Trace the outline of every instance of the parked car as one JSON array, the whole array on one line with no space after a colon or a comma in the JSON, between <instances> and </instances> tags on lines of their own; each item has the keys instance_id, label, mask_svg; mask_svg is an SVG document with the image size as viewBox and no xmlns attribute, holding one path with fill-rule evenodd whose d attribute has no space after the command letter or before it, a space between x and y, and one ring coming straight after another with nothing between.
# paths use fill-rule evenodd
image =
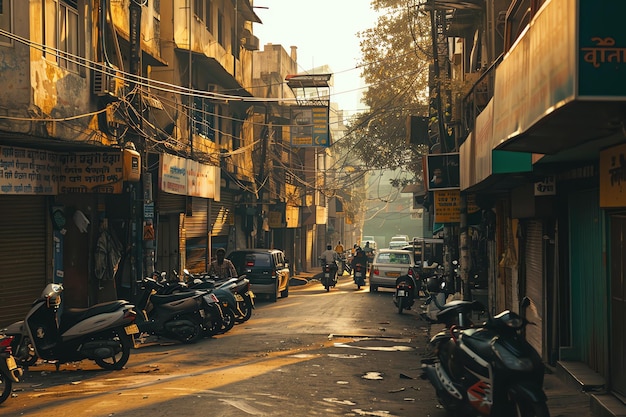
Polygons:
<instances>
[{"instance_id":1,"label":"parked car","mask_svg":"<svg viewBox=\"0 0 626 417\"><path fill-rule=\"evenodd\" d=\"M234 265L237 271L238 275L245 275L250 283L250 288L255 295L267 294L271 301L276 301L279 295L283 298L288 297L289 289L290 272L288 262L285 258L284 252L277 249L243 249L232 251L227 257Z\"/></svg>"},{"instance_id":2,"label":"parked car","mask_svg":"<svg viewBox=\"0 0 626 417\"><path fill-rule=\"evenodd\" d=\"M392 288L396 288L396 280L399 276L408 274L409 270L414 267L414 262L413 253L409 251L400 249L380 249L376 255L370 270L370 291L373 292L377 291L379 287Z\"/></svg>"}]
</instances>

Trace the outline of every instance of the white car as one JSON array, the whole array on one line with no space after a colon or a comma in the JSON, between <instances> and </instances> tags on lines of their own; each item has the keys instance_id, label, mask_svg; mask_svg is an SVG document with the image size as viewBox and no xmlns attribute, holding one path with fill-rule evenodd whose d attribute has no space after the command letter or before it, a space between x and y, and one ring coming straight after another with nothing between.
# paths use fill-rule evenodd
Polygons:
<instances>
[{"instance_id":1,"label":"white car","mask_svg":"<svg viewBox=\"0 0 626 417\"><path fill-rule=\"evenodd\" d=\"M392 249L399 249L409 245L408 236L404 235L397 235L392 237L389 243L389 248Z\"/></svg>"},{"instance_id":2,"label":"white car","mask_svg":"<svg viewBox=\"0 0 626 417\"><path fill-rule=\"evenodd\" d=\"M396 279L400 276L409 274L409 270L415 266L412 252L400 249L381 249L376 255L374 260L370 269L370 292L378 291L378 287L391 288L396 288Z\"/></svg>"}]
</instances>

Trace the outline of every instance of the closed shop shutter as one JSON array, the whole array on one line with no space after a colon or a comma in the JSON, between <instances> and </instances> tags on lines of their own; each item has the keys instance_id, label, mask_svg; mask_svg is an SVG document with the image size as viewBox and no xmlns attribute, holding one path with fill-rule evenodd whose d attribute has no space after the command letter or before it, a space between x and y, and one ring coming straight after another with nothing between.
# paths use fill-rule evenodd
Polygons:
<instances>
[{"instance_id":1,"label":"closed shop shutter","mask_svg":"<svg viewBox=\"0 0 626 417\"><path fill-rule=\"evenodd\" d=\"M526 326L526 336L529 343L543 356L543 328L544 306L543 263L543 237L542 222L538 220L532 220L527 223L527 231L526 246L525 250L526 256L525 266L526 270L526 282L525 295L529 297L536 308L537 317L533 316L529 309L526 314L530 321L534 322L537 326Z\"/></svg>"},{"instance_id":2,"label":"closed shop shutter","mask_svg":"<svg viewBox=\"0 0 626 417\"><path fill-rule=\"evenodd\" d=\"M159 191L158 196L156 202L156 207L159 214L165 214L184 213L186 209L186 196L182 195L173 194L161 191Z\"/></svg>"},{"instance_id":3,"label":"closed shop shutter","mask_svg":"<svg viewBox=\"0 0 626 417\"><path fill-rule=\"evenodd\" d=\"M184 225L187 238L205 237L207 233L207 221L208 199L193 197L191 201L192 207L190 213L192 215L186 215Z\"/></svg>"},{"instance_id":4,"label":"closed shop shutter","mask_svg":"<svg viewBox=\"0 0 626 417\"><path fill-rule=\"evenodd\" d=\"M17 321L24 319L33 301L38 298L46 283L47 238L46 219L46 201L44 196L1 196L0 201L0 263L3 272L0 278L0 328Z\"/></svg>"},{"instance_id":5,"label":"closed shop shutter","mask_svg":"<svg viewBox=\"0 0 626 417\"><path fill-rule=\"evenodd\" d=\"M213 201L210 202L211 207L210 222L210 229L213 236L229 236L230 226L234 220L234 195L228 191L221 190L220 200L219 202Z\"/></svg>"}]
</instances>

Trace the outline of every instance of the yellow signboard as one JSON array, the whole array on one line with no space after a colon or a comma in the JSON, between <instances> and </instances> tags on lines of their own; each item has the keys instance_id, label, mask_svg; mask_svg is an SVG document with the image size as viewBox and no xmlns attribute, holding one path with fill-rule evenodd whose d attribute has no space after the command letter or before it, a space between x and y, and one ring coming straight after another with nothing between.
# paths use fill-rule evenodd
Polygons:
<instances>
[{"instance_id":1,"label":"yellow signboard","mask_svg":"<svg viewBox=\"0 0 626 417\"><path fill-rule=\"evenodd\" d=\"M605 208L611 207L615 208L622 207L626 207L626 144L613 147L603 151L600 154L599 178L600 182L600 207Z\"/></svg>"},{"instance_id":2,"label":"yellow signboard","mask_svg":"<svg viewBox=\"0 0 626 417\"><path fill-rule=\"evenodd\" d=\"M433 192L434 194L434 198L435 216L434 221L437 223L460 223L460 190L437 190Z\"/></svg>"}]
</instances>

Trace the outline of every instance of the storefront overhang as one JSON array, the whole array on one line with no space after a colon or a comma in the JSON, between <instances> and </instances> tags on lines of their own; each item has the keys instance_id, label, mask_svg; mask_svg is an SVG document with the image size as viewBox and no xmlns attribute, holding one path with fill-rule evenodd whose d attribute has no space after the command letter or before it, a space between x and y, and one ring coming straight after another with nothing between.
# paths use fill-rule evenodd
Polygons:
<instances>
[{"instance_id":1,"label":"storefront overhang","mask_svg":"<svg viewBox=\"0 0 626 417\"><path fill-rule=\"evenodd\" d=\"M600 147L606 146L605 142L610 143L617 134L623 140L622 132L626 124L626 103L622 102L594 101L574 101L555 110L538 121L526 131L501 143L496 149L519 152L529 152L547 154L554 154L562 152L572 151L579 147L588 151L593 149L597 152Z\"/></svg>"},{"instance_id":2,"label":"storefront overhang","mask_svg":"<svg viewBox=\"0 0 626 417\"><path fill-rule=\"evenodd\" d=\"M626 35L623 30L622 16L626 13L626 2L611 3L611 7L604 7L595 0L552 0L543 6L502 60L496 71L491 122L493 126L494 149L519 152L528 152L554 155L596 141L596 147L604 146L603 142L621 133L626 125L626 85L623 81L626 70L626 57L623 53L626 47Z\"/></svg>"}]
</instances>

